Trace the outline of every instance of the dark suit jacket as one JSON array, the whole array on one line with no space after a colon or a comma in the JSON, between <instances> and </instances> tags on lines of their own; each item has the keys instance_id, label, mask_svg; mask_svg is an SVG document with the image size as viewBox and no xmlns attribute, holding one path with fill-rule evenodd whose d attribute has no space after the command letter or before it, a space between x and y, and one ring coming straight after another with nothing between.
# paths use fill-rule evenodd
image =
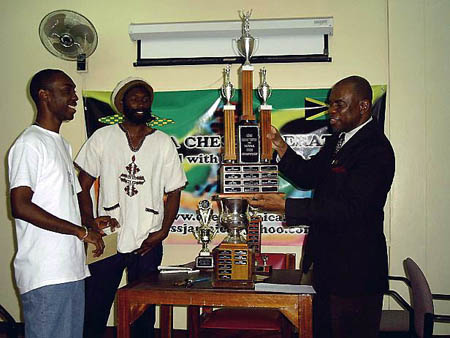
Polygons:
<instances>
[{"instance_id":1,"label":"dark suit jacket","mask_svg":"<svg viewBox=\"0 0 450 338\"><path fill-rule=\"evenodd\" d=\"M312 261L314 265L313 283L317 291L323 291L342 296L364 295L382 292L388 289L388 275L386 240L383 231L384 214L383 209L393 179L395 167L394 153L389 141L378 127L375 121L371 121L356 133L341 149L336 156L336 161L332 165L333 153L337 140L337 135L329 137L320 152L309 160L305 160L291 149L286 152L279 164L280 171L295 185L304 189L314 189L312 199L286 199L286 221L288 225L305 224L310 225L310 231L304 252L303 269L307 269Z\"/></svg>"}]
</instances>

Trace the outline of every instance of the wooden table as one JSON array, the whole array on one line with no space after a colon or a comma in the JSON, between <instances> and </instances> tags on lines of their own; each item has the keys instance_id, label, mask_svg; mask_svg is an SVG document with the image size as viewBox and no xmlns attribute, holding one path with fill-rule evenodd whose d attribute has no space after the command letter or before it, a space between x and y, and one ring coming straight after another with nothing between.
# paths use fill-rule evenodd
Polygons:
<instances>
[{"instance_id":1,"label":"wooden table","mask_svg":"<svg viewBox=\"0 0 450 338\"><path fill-rule=\"evenodd\" d=\"M195 323L199 306L223 307L266 308L278 309L297 328L301 338L312 338L312 294L295 294L260 292L250 289L222 289L212 288L210 280L196 283L189 288L182 286L175 286L174 283L189 278L194 280L212 275L203 271L200 275L183 273L165 274L154 273L143 279L130 284L118 290L117 296L118 314L118 338L130 338L130 326L144 311L151 304L160 305L160 327L161 337L166 338L172 337L173 312L172 306L188 306L188 321L187 326L189 337L198 337L198 327ZM299 270L273 270L272 275L268 281L275 283L297 284L301 274Z\"/></svg>"}]
</instances>

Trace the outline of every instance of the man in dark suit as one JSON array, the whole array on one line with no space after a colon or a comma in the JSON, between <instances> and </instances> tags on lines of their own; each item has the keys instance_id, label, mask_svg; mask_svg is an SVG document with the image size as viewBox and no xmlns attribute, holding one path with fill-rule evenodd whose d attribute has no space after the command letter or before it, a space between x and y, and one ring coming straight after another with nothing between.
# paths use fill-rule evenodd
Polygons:
<instances>
[{"instance_id":1,"label":"man in dark suit","mask_svg":"<svg viewBox=\"0 0 450 338\"><path fill-rule=\"evenodd\" d=\"M310 233L305 249L302 269L306 272L313 263L313 284L317 292L314 305L314 321L315 337L355 337L362 338L377 337L381 315L383 294L388 288L388 270L386 241L383 233L384 207L394 174L395 164L394 154L390 143L371 116L372 89L366 79L356 76L351 76L340 81L333 86L329 98L329 109L330 123L333 133L319 152L309 160L305 160L288 147L274 127L269 135L280 159L279 164L280 171L296 186L306 189L314 189L312 199L285 199L281 196L270 194L256 196L248 202L254 206L285 213L287 225L310 224Z\"/></svg>"}]
</instances>

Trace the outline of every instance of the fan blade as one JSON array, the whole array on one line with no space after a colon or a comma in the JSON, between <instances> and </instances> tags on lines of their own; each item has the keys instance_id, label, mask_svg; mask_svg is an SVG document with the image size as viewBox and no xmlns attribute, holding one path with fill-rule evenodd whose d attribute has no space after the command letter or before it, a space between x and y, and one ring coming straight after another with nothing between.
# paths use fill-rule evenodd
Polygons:
<instances>
[{"instance_id":1,"label":"fan blade","mask_svg":"<svg viewBox=\"0 0 450 338\"><path fill-rule=\"evenodd\" d=\"M92 26L81 24L77 24L70 29L70 33L73 37L75 41L79 44L83 52L88 57L94 52L97 46L97 36L95 30Z\"/></svg>"},{"instance_id":2,"label":"fan blade","mask_svg":"<svg viewBox=\"0 0 450 338\"><path fill-rule=\"evenodd\" d=\"M65 30L64 23L64 22L66 15L62 13L51 16L51 17L48 18L43 27L43 30L46 35L50 37L54 32L59 33Z\"/></svg>"},{"instance_id":3,"label":"fan blade","mask_svg":"<svg viewBox=\"0 0 450 338\"><path fill-rule=\"evenodd\" d=\"M94 40L94 34L90 27L82 24L79 24L74 26L69 30L69 34L73 36L75 40L79 41L79 39L85 40L89 43L92 43Z\"/></svg>"},{"instance_id":4,"label":"fan blade","mask_svg":"<svg viewBox=\"0 0 450 338\"><path fill-rule=\"evenodd\" d=\"M60 43L53 43L53 47L59 52L62 54L61 57L67 59L67 60L71 60L76 59L76 58L79 53L79 47L75 45L69 46L71 47L66 47Z\"/></svg>"}]
</instances>

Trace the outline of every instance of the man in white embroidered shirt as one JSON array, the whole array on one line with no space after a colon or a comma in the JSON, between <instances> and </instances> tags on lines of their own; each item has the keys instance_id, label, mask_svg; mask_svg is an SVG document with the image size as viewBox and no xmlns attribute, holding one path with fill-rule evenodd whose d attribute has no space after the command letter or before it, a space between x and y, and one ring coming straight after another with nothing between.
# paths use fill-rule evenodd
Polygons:
<instances>
[{"instance_id":1,"label":"man in white embroidered shirt","mask_svg":"<svg viewBox=\"0 0 450 338\"><path fill-rule=\"evenodd\" d=\"M123 123L101 128L90 137L82 148L75 161L76 166L80 169L79 178L82 190L79 196L82 217L85 225L90 226L93 215L93 205L89 192L96 178L100 179L98 211L99 215L107 215L118 221L112 227L118 226L118 254L89 265L91 277L86 280L86 305L84 333L86 337L102 337L105 329L111 306L125 267L127 270L129 283L157 269L161 262L163 249L162 242L168 235L170 227L178 211L181 191L187 182L175 145L168 135L147 125L152 120L151 107L153 99L153 89L147 82L138 78L127 78L119 83L112 93L111 101L118 112L124 115ZM150 307L132 327L132 336L137 337L153 337L154 307Z\"/></svg>"}]
</instances>

